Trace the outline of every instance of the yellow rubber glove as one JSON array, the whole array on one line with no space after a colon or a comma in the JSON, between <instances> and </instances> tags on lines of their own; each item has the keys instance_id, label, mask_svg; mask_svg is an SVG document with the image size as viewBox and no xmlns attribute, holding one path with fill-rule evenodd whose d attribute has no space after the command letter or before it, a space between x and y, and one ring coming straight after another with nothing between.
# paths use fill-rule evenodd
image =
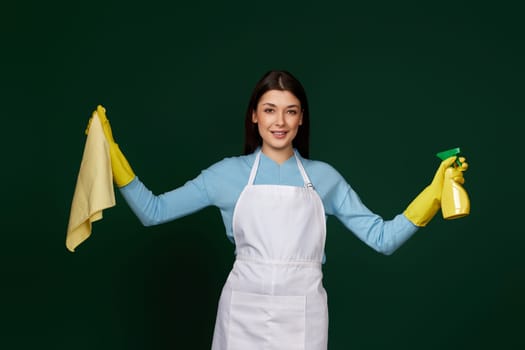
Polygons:
<instances>
[{"instance_id":1,"label":"yellow rubber glove","mask_svg":"<svg viewBox=\"0 0 525 350\"><path fill-rule=\"evenodd\" d=\"M446 170L455 162L457 158L455 155L442 161L430 185L425 188L409 205L404 212L404 214L411 222L417 226L423 227L426 226L439 210L441 206L441 198L444 182ZM461 171L454 172L454 177L460 183L465 180L460 178L465 170L469 167L462 156L460 159L461 164L460 169Z\"/></svg>"},{"instance_id":2,"label":"yellow rubber glove","mask_svg":"<svg viewBox=\"0 0 525 350\"><path fill-rule=\"evenodd\" d=\"M102 125L104 133L109 145L110 151L111 164L114 182L118 187L122 187L130 183L134 179L135 175L130 165L113 137L111 127L106 115L106 111L104 107L98 104L96 112ZM91 126L92 116L88 122L88 126L86 130L86 134L89 132L90 124Z\"/></svg>"}]
</instances>

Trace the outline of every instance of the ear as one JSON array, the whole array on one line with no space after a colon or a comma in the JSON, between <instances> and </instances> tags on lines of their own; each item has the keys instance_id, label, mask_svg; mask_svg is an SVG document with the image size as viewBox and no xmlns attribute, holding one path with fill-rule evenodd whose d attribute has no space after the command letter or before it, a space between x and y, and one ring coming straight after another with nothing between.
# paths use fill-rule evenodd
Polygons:
<instances>
[{"instance_id":1,"label":"ear","mask_svg":"<svg viewBox=\"0 0 525 350\"><path fill-rule=\"evenodd\" d=\"M300 119L299 124L300 125L302 125L303 121L303 111L301 111Z\"/></svg>"},{"instance_id":2,"label":"ear","mask_svg":"<svg viewBox=\"0 0 525 350\"><path fill-rule=\"evenodd\" d=\"M252 121L253 123L257 123L257 114L255 110L252 112Z\"/></svg>"}]
</instances>

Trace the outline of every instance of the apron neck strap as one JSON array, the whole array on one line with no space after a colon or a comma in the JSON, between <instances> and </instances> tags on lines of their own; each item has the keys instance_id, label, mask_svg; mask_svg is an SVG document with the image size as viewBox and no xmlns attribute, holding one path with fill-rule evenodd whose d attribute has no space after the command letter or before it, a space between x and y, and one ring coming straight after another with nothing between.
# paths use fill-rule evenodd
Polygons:
<instances>
[{"instance_id":1,"label":"apron neck strap","mask_svg":"<svg viewBox=\"0 0 525 350\"><path fill-rule=\"evenodd\" d=\"M305 187L313 187L313 186L297 154L297 151L294 150L294 156L296 160L298 168L304 181ZM251 170L250 175L248 182L249 185L253 185L258 168L262 151L259 151L256 156L254 163Z\"/></svg>"},{"instance_id":2,"label":"apron neck strap","mask_svg":"<svg viewBox=\"0 0 525 350\"><path fill-rule=\"evenodd\" d=\"M259 151L256 156L254 163L251 170L250 175L248 182L248 185L253 185L255 177L257 172L260 159L260 157L261 151Z\"/></svg>"},{"instance_id":3,"label":"apron neck strap","mask_svg":"<svg viewBox=\"0 0 525 350\"><path fill-rule=\"evenodd\" d=\"M294 150L295 159L296 159L299 170L303 178L303 180L306 188L307 187L313 187L313 186L303 166L302 162L301 162L297 153L298 152Z\"/></svg>"}]
</instances>

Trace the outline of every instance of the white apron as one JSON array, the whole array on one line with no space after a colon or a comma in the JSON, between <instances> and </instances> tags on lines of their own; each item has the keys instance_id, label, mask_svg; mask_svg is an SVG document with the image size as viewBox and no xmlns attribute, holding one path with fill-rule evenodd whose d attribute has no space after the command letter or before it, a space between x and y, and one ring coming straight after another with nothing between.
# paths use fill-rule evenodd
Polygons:
<instances>
[{"instance_id":1,"label":"white apron","mask_svg":"<svg viewBox=\"0 0 525 350\"><path fill-rule=\"evenodd\" d=\"M328 322L327 298L322 282L322 262L326 237L325 214L321 199L314 189L297 155L295 157L305 183L304 187L276 185L253 185L261 156L258 152L248 182L239 198L233 214L233 232L236 244L236 259L221 294L213 339L212 350L327 350Z\"/></svg>"}]
</instances>

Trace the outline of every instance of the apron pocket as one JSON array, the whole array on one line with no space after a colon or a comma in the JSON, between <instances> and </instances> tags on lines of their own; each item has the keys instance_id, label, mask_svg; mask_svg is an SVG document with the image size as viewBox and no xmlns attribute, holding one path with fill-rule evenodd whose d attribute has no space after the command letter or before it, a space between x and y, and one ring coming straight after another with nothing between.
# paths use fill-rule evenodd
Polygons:
<instances>
[{"instance_id":1,"label":"apron pocket","mask_svg":"<svg viewBox=\"0 0 525 350\"><path fill-rule=\"evenodd\" d=\"M306 296L273 296L233 291L231 299L228 350L264 349L269 350L304 350L305 336L305 318Z\"/></svg>"}]
</instances>

